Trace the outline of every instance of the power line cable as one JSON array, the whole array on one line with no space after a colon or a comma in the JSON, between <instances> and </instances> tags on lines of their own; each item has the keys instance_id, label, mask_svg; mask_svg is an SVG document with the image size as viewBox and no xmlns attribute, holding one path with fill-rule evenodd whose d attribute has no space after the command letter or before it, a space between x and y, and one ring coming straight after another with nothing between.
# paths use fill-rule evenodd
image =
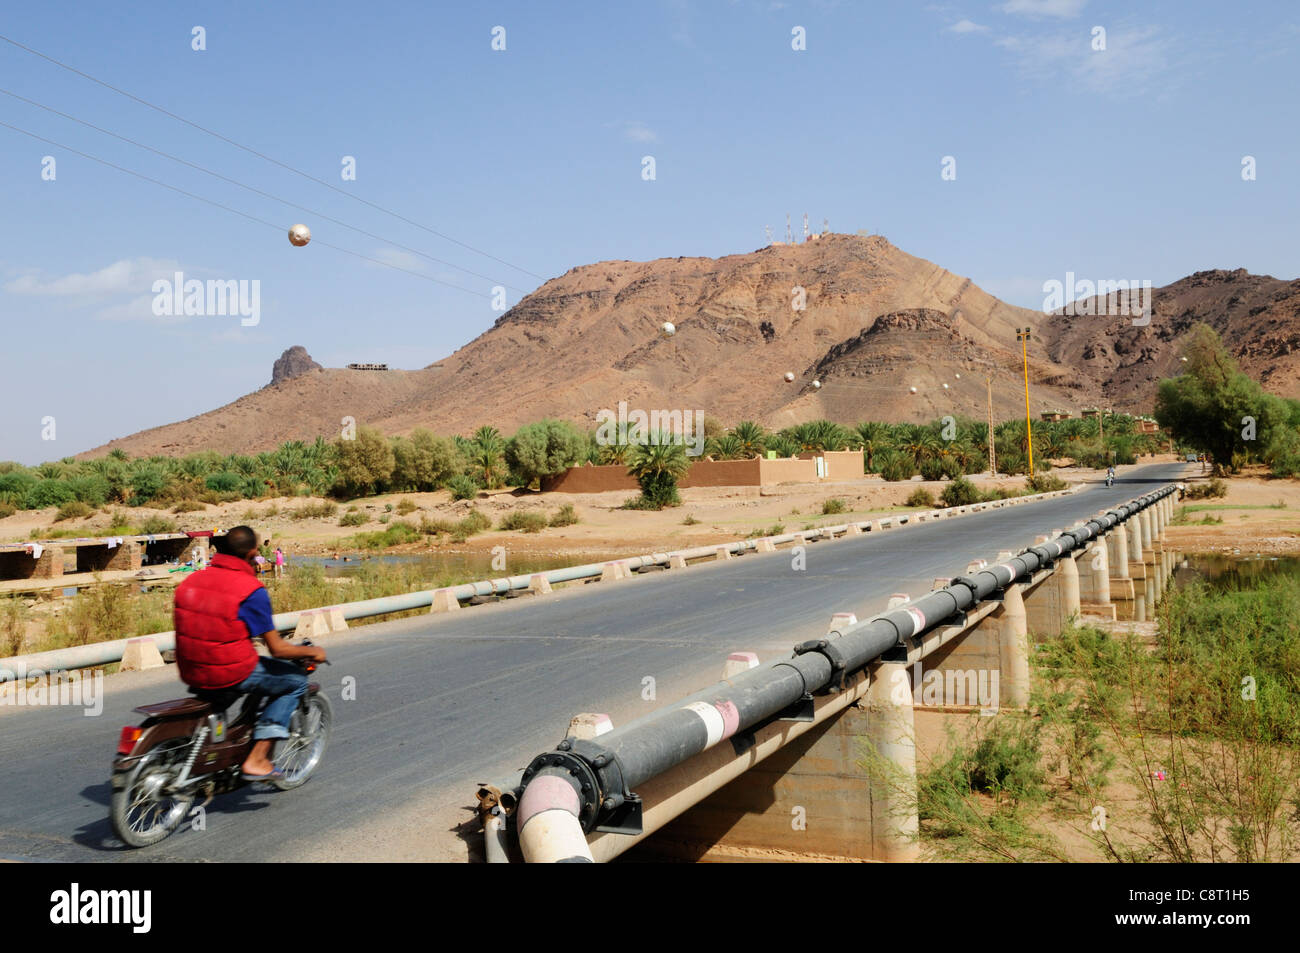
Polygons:
<instances>
[{"instance_id":1,"label":"power line cable","mask_svg":"<svg viewBox=\"0 0 1300 953\"><path fill-rule=\"evenodd\" d=\"M0 40L64 69L164 115L306 179L462 247L542 281L544 277L429 227L309 174L175 113L84 72L0 33Z\"/></svg>"},{"instance_id":2,"label":"power line cable","mask_svg":"<svg viewBox=\"0 0 1300 953\"><path fill-rule=\"evenodd\" d=\"M0 121L0 126L53 146L153 184L279 231L288 231L282 226L232 207L116 164L106 160L5 122ZM481 297L481 292L448 282L326 242L320 241L319 245L377 264L410 274L422 279Z\"/></svg>"},{"instance_id":3,"label":"power line cable","mask_svg":"<svg viewBox=\"0 0 1300 953\"><path fill-rule=\"evenodd\" d=\"M165 152L18 94L0 87L0 93L79 124L116 139L201 172L225 182L307 213L315 218L328 221L431 261L488 281L497 282L494 278L467 269L329 216L323 213L244 183L177 156ZM508 285L502 285L522 294L528 293L523 289Z\"/></svg>"}]
</instances>

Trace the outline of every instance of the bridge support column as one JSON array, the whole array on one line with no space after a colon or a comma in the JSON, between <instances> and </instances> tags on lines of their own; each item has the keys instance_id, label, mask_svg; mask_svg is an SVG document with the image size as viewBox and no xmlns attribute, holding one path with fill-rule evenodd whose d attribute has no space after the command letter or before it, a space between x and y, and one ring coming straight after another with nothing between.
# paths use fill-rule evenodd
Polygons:
<instances>
[{"instance_id":1,"label":"bridge support column","mask_svg":"<svg viewBox=\"0 0 1300 953\"><path fill-rule=\"evenodd\" d=\"M1079 579L1080 601L1080 612L1112 620L1116 619L1116 610L1111 600L1111 585L1107 545L1103 539L1094 538L1084 550L1079 551L1076 563Z\"/></svg>"},{"instance_id":2,"label":"bridge support column","mask_svg":"<svg viewBox=\"0 0 1300 953\"><path fill-rule=\"evenodd\" d=\"M1050 575L1032 587L1025 587L1024 598L1029 632L1040 639L1059 637L1072 618L1077 618L1081 611L1079 574L1073 559L1065 555L1054 564Z\"/></svg>"},{"instance_id":3,"label":"bridge support column","mask_svg":"<svg viewBox=\"0 0 1300 953\"><path fill-rule=\"evenodd\" d=\"M1134 613L1135 587L1129 572L1129 547L1126 527L1121 523L1113 527L1104 537L1106 545L1110 579L1111 599L1115 606L1117 620L1132 620Z\"/></svg>"},{"instance_id":4,"label":"bridge support column","mask_svg":"<svg viewBox=\"0 0 1300 953\"><path fill-rule=\"evenodd\" d=\"M882 763L870 782L872 854L875 859L890 861L916 861L919 857L915 730L911 679L906 664L899 662L880 662L870 669L870 681L865 699L868 737Z\"/></svg>"}]
</instances>

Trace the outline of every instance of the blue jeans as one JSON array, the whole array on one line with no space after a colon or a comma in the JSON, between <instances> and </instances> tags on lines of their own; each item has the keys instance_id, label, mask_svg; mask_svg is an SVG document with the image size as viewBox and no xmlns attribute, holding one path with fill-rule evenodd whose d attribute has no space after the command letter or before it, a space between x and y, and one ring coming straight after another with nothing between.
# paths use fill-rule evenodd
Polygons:
<instances>
[{"instance_id":1,"label":"blue jeans","mask_svg":"<svg viewBox=\"0 0 1300 953\"><path fill-rule=\"evenodd\" d=\"M299 666L290 661L260 656L258 665L248 677L237 686L240 691L257 693L267 696L268 700L260 715L253 734L254 740L289 738L288 727L293 713L307 689L309 681Z\"/></svg>"}]
</instances>

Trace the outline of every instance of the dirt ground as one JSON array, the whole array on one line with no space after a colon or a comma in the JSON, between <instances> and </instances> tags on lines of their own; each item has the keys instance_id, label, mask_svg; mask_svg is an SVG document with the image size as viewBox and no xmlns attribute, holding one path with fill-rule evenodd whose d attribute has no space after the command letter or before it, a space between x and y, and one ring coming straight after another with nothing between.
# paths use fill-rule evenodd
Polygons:
<instances>
[{"instance_id":1,"label":"dirt ground","mask_svg":"<svg viewBox=\"0 0 1300 953\"><path fill-rule=\"evenodd\" d=\"M1263 468L1251 468L1238 475L1224 479L1228 489L1227 497L1183 501L1175 510L1186 510L1187 523L1167 528L1169 545L1182 552L1281 555L1300 554L1300 481L1270 478ZM1196 474L1185 481L1190 485L1205 482L1209 477ZM1223 521L1219 523L1204 523L1206 519Z\"/></svg>"}]
</instances>

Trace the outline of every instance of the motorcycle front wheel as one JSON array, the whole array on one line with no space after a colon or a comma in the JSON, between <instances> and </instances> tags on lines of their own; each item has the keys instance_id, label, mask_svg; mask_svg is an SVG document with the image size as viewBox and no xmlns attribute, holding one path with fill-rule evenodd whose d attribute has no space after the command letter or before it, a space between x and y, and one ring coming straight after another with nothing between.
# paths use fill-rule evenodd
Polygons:
<instances>
[{"instance_id":1,"label":"motorcycle front wheel","mask_svg":"<svg viewBox=\"0 0 1300 953\"><path fill-rule=\"evenodd\" d=\"M279 790L289 790L300 786L307 781L319 765L327 746L332 725L332 710L328 701L323 695L318 693L306 697L293 714L289 725L290 737L279 742L273 763L283 773L283 778L272 782Z\"/></svg>"}]
</instances>

